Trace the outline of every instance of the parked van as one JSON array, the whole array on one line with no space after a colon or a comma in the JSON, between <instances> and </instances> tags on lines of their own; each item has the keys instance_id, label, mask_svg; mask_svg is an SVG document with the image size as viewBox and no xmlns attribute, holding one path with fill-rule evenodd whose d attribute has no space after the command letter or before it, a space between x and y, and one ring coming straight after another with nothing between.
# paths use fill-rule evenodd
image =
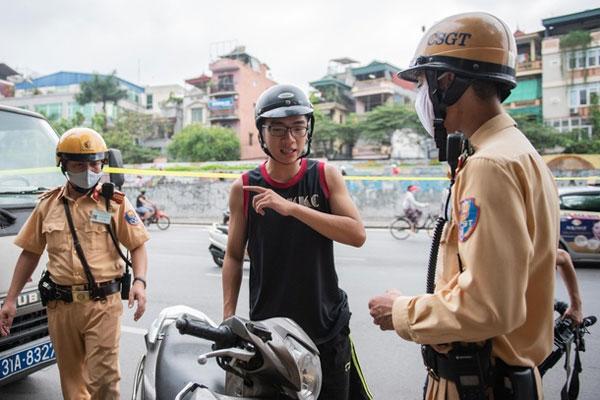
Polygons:
<instances>
[{"instance_id":1,"label":"parked van","mask_svg":"<svg viewBox=\"0 0 600 400\"><path fill-rule=\"evenodd\" d=\"M24 110L0 105L0 305L4 301L12 278L14 267L21 249L12 243L15 237L35 207L38 196L49 188L64 184L64 177L56 167L55 150L59 137L42 115ZM42 305L37 285L42 271L47 259L44 254L30 281L26 284L17 301L17 312L9 336L0 338L0 386L23 377L35 371L55 363L55 355L48 333L46 310Z\"/></svg>"}]
</instances>

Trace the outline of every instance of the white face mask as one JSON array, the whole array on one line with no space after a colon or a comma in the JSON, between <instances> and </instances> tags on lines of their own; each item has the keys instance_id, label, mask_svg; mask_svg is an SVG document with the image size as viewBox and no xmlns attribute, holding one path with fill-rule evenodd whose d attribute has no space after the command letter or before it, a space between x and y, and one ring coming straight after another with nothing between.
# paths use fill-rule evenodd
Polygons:
<instances>
[{"instance_id":1,"label":"white face mask","mask_svg":"<svg viewBox=\"0 0 600 400\"><path fill-rule=\"evenodd\" d=\"M428 85L425 79L417 91L415 102L415 108L420 121L423 126L430 136L434 138L434 124L433 124L435 116L434 117L433 105L429 95Z\"/></svg>"},{"instance_id":2,"label":"white face mask","mask_svg":"<svg viewBox=\"0 0 600 400\"><path fill-rule=\"evenodd\" d=\"M67 178L72 184L78 187L85 189L89 189L96 185L99 181L103 174L102 172L96 173L88 169L88 170L81 172L76 173L74 172L66 171Z\"/></svg>"}]
</instances>

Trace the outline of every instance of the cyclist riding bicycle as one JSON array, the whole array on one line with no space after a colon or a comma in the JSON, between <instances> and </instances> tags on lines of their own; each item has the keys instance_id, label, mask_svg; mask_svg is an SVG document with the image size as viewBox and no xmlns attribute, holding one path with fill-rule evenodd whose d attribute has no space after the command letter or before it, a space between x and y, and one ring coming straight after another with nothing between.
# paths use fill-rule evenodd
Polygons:
<instances>
[{"instance_id":1,"label":"cyclist riding bicycle","mask_svg":"<svg viewBox=\"0 0 600 400\"><path fill-rule=\"evenodd\" d=\"M426 207L429 205L428 203L418 202L415 198L413 193L419 191L419 187L415 185L409 185L405 194L403 202L403 211L405 216L416 226L418 222L423 213L421 209Z\"/></svg>"}]
</instances>

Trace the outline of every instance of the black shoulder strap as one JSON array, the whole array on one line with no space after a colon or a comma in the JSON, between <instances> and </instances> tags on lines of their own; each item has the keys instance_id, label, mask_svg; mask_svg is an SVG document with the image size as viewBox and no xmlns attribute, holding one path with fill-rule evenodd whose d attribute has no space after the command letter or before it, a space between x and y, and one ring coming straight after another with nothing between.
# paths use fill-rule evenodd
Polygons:
<instances>
[{"instance_id":1,"label":"black shoulder strap","mask_svg":"<svg viewBox=\"0 0 600 400\"><path fill-rule=\"evenodd\" d=\"M121 249L118 241L113 230L113 226L114 220L111 214L111 219L110 224L107 225L107 229L112 241L113 242L118 253L125 263L125 273L128 273L128 268L132 267L132 264L128 257L124 255ZM110 200L107 198L105 198L107 213L110 208Z\"/></svg>"},{"instance_id":2,"label":"black shoulder strap","mask_svg":"<svg viewBox=\"0 0 600 400\"><path fill-rule=\"evenodd\" d=\"M79 258L81 262L88 281L89 286L92 291L96 286L96 282L94 278L81 246L75 230L67 199L64 196L62 199L68 223L73 240L76 251Z\"/></svg>"}]
</instances>

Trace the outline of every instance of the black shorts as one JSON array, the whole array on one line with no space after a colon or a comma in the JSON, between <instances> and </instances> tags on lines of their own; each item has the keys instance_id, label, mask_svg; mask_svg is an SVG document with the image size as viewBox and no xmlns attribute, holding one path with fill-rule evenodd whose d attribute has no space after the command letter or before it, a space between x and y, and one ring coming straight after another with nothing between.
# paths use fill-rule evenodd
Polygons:
<instances>
[{"instance_id":1,"label":"black shorts","mask_svg":"<svg viewBox=\"0 0 600 400\"><path fill-rule=\"evenodd\" d=\"M322 385L319 400L347 400L349 393L350 372L351 360L351 350L349 336L349 330L346 326L341 332L328 342L318 345L317 346L320 353L320 357L322 373Z\"/></svg>"},{"instance_id":2,"label":"black shorts","mask_svg":"<svg viewBox=\"0 0 600 400\"><path fill-rule=\"evenodd\" d=\"M331 340L323 344L317 345L320 355L322 374L322 387L318 400L368 400L373 398L366 384L351 340L349 336L350 330L346 325L340 333Z\"/></svg>"}]
</instances>

